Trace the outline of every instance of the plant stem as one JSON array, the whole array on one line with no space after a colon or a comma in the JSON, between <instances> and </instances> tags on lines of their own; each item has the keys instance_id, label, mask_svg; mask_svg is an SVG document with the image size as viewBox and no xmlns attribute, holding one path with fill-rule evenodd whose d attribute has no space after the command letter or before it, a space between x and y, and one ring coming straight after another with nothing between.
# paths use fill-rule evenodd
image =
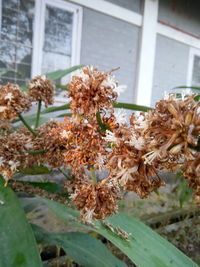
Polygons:
<instances>
[{"instance_id":1,"label":"plant stem","mask_svg":"<svg viewBox=\"0 0 200 267\"><path fill-rule=\"evenodd\" d=\"M21 114L18 115L19 118L22 122L27 128L34 136L37 136L37 134L29 125L25 120Z\"/></svg>"},{"instance_id":2,"label":"plant stem","mask_svg":"<svg viewBox=\"0 0 200 267\"><path fill-rule=\"evenodd\" d=\"M47 152L46 150L26 150L25 152L29 154L33 154L31 155L38 154L43 154Z\"/></svg>"},{"instance_id":3,"label":"plant stem","mask_svg":"<svg viewBox=\"0 0 200 267\"><path fill-rule=\"evenodd\" d=\"M39 100L38 103L37 118L36 116L35 128L37 128L39 124L40 115L41 109L41 100Z\"/></svg>"},{"instance_id":4,"label":"plant stem","mask_svg":"<svg viewBox=\"0 0 200 267\"><path fill-rule=\"evenodd\" d=\"M97 180L95 175L95 171L93 167L91 167L90 170L91 175L92 179L92 183L94 184L97 184Z\"/></svg>"},{"instance_id":5,"label":"plant stem","mask_svg":"<svg viewBox=\"0 0 200 267\"><path fill-rule=\"evenodd\" d=\"M69 176L59 168L57 169L69 180L72 178Z\"/></svg>"}]
</instances>

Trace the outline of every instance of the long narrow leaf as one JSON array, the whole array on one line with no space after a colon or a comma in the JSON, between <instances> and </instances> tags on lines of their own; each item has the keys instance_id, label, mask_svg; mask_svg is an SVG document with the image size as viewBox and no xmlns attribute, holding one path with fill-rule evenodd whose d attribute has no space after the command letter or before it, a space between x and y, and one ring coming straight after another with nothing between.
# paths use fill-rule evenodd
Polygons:
<instances>
[{"instance_id":1,"label":"long narrow leaf","mask_svg":"<svg viewBox=\"0 0 200 267\"><path fill-rule=\"evenodd\" d=\"M70 104L63 104L65 105L51 107L47 108L41 112L43 114L55 112L69 109L70 108Z\"/></svg>"},{"instance_id":2,"label":"long narrow leaf","mask_svg":"<svg viewBox=\"0 0 200 267\"><path fill-rule=\"evenodd\" d=\"M37 175L50 174L51 172L46 166L42 165L36 165L32 167L28 167L24 169L20 170L20 173L28 175Z\"/></svg>"},{"instance_id":3,"label":"long narrow leaf","mask_svg":"<svg viewBox=\"0 0 200 267\"><path fill-rule=\"evenodd\" d=\"M50 79L55 81L56 80L60 79L70 73L83 67L85 66L83 65L77 65L75 66L74 66L65 70L60 70L52 72L46 73L46 74Z\"/></svg>"},{"instance_id":4,"label":"long narrow leaf","mask_svg":"<svg viewBox=\"0 0 200 267\"><path fill-rule=\"evenodd\" d=\"M71 117L72 115L72 113L64 113L62 114L61 114L55 117L58 117L56 118L67 117Z\"/></svg>"},{"instance_id":5,"label":"long narrow leaf","mask_svg":"<svg viewBox=\"0 0 200 267\"><path fill-rule=\"evenodd\" d=\"M169 267L173 266L180 267L195 267L199 266L170 243L141 222L132 217L126 215L121 213L109 218L108 221L113 228L118 227L127 232L131 234L128 241L122 238L118 235L107 228L100 222L94 222L95 227L93 228L89 226L84 225L74 220L76 220L78 216L78 212L71 209L62 204L43 198L39 198L43 203L60 218L64 221L69 223L69 222L77 226L92 230L97 232L109 240L117 247L135 263L139 267Z\"/></svg>"},{"instance_id":6,"label":"long narrow leaf","mask_svg":"<svg viewBox=\"0 0 200 267\"><path fill-rule=\"evenodd\" d=\"M127 265L118 259L113 255L111 253L102 242L88 234L79 232L57 233L51 233L33 224L33 229L35 233L37 240L41 243L46 243L55 244L63 248L67 255L69 255L74 261L82 266L89 267L126 267Z\"/></svg>"},{"instance_id":7,"label":"long narrow leaf","mask_svg":"<svg viewBox=\"0 0 200 267\"><path fill-rule=\"evenodd\" d=\"M147 112L147 111L152 109L152 108L145 106L144 106L133 104L118 102L119 103L115 103L112 105L116 108L121 108L137 111L142 111Z\"/></svg>"},{"instance_id":8,"label":"long narrow leaf","mask_svg":"<svg viewBox=\"0 0 200 267\"><path fill-rule=\"evenodd\" d=\"M42 267L42 265L39 254L35 239L30 226L26 219L24 212L20 204L18 199L13 191L8 187L3 186L4 182L2 178L0 178L0 202L1 200L0 209L0 227L1 231L0 236L0 266L17 267L15 266L26 267Z\"/></svg>"},{"instance_id":9,"label":"long narrow leaf","mask_svg":"<svg viewBox=\"0 0 200 267\"><path fill-rule=\"evenodd\" d=\"M58 84L55 85L56 87L57 88L67 91L68 89L66 85Z\"/></svg>"},{"instance_id":10,"label":"long narrow leaf","mask_svg":"<svg viewBox=\"0 0 200 267\"><path fill-rule=\"evenodd\" d=\"M178 89L183 89L188 88L189 89L200 90L200 87L194 86L186 86L182 85L184 86L180 86L172 88L171 90Z\"/></svg>"}]
</instances>

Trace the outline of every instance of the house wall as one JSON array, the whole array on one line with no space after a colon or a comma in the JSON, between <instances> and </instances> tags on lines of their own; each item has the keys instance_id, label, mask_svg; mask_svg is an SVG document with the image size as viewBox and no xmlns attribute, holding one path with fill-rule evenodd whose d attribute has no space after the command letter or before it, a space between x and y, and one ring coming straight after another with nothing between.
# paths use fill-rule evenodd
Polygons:
<instances>
[{"instance_id":1,"label":"house wall","mask_svg":"<svg viewBox=\"0 0 200 267\"><path fill-rule=\"evenodd\" d=\"M81 64L98 66L100 70L107 71L120 66L120 71L113 72L121 84L126 84L127 88L126 92L120 96L119 100L130 103L134 103L134 90L136 77L137 63L138 48L140 31L139 27L92 10L84 7L83 12L82 37L81 48Z\"/></svg>"},{"instance_id":2,"label":"house wall","mask_svg":"<svg viewBox=\"0 0 200 267\"><path fill-rule=\"evenodd\" d=\"M152 99L151 103L153 106L155 102L163 98L164 94L164 91L167 91L175 86L186 85L187 75L188 62L189 52L189 46L186 45L158 34L157 36L156 51L155 61L154 68L154 77L153 82Z\"/></svg>"},{"instance_id":3,"label":"house wall","mask_svg":"<svg viewBox=\"0 0 200 267\"><path fill-rule=\"evenodd\" d=\"M174 87L183 85L187 85L187 80L189 68L189 55L191 46L158 34L157 33L156 47L156 51L154 67L154 73L151 104L153 106L155 102L164 97L164 91L170 90ZM183 0L160 0L159 4L158 19L159 22L163 22L167 24L171 27L174 27L180 31L188 33L188 36L200 35L200 18L199 14L200 6L200 2L195 0L191 5L191 1Z\"/></svg>"},{"instance_id":4,"label":"house wall","mask_svg":"<svg viewBox=\"0 0 200 267\"><path fill-rule=\"evenodd\" d=\"M135 1L131 0L107 0L105 1L110 2L116 5L118 5L122 7L138 13L141 14L142 14L143 10L143 1L141 0L133 0Z\"/></svg>"}]
</instances>

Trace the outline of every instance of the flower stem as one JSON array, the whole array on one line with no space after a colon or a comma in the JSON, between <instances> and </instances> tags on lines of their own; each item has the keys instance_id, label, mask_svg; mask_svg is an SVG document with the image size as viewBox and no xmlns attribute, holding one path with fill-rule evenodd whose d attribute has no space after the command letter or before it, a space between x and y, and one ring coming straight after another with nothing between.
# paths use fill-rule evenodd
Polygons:
<instances>
[{"instance_id":1,"label":"flower stem","mask_svg":"<svg viewBox=\"0 0 200 267\"><path fill-rule=\"evenodd\" d=\"M47 152L46 150L26 150L25 152L32 155L37 154L43 154Z\"/></svg>"},{"instance_id":2,"label":"flower stem","mask_svg":"<svg viewBox=\"0 0 200 267\"><path fill-rule=\"evenodd\" d=\"M37 128L39 124L40 115L41 111L41 100L39 100L38 103L37 118L36 116L35 128Z\"/></svg>"},{"instance_id":3,"label":"flower stem","mask_svg":"<svg viewBox=\"0 0 200 267\"><path fill-rule=\"evenodd\" d=\"M91 175L92 179L92 183L94 184L97 184L97 180L95 175L95 171L93 167L91 167L90 170Z\"/></svg>"},{"instance_id":4,"label":"flower stem","mask_svg":"<svg viewBox=\"0 0 200 267\"><path fill-rule=\"evenodd\" d=\"M69 176L59 168L57 169L69 180L72 178Z\"/></svg>"},{"instance_id":5,"label":"flower stem","mask_svg":"<svg viewBox=\"0 0 200 267\"><path fill-rule=\"evenodd\" d=\"M30 126L25 120L21 114L18 115L19 118L22 122L27 128L34 136L37 136L37 134Z\"/></svg>"}]
</instances>

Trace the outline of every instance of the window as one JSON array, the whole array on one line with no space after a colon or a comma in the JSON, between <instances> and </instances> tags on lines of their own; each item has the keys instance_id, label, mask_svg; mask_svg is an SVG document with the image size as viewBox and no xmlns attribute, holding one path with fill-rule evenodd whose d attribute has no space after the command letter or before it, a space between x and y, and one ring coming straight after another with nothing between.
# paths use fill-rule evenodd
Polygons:
<instances>
[{"instance_id":1,"label":"window","mask_svg":"<svg viewBox=\"0 0 200 267\"><path fill-rule=\"evenodd\" d=\"M31 66L33 46L32 40L33 34L32 28L33 24L34 10L34 0L28 0L30 1L22 0L1 0L1 14L0 41L0 59L1 77L2 75L1 83L14 82L21 84L24 84L31 75Z\"/></svg>"},{"instance_id":2,"label":"window","mask_svg":"<svg viewBox=\"0 0 200 267\"><path fill-rule=\"evenodd\" d=\"M2 84L9 82L15 82L23 85L27 80L36 75L61 69L65 69L80 63L80 44L81 36L82 8L61 0L0 0L1 20L0 31L1 35L0 52L0 75ZM62 93L59 93L57 100L62 100ZM67 82L63 78L61 82Z\"/></svg>"},{"instance_id":3,"label":"window","mask_svg":"<svg viewBox=\"0 0 200 267\"><path fill-rule=\"evenodd\" d=\"M187 85L190 86L195 86L200 87L200 50L193 48L190 49L189 61L188 74L188 78Z\"/></svg>"}]
</instances>

